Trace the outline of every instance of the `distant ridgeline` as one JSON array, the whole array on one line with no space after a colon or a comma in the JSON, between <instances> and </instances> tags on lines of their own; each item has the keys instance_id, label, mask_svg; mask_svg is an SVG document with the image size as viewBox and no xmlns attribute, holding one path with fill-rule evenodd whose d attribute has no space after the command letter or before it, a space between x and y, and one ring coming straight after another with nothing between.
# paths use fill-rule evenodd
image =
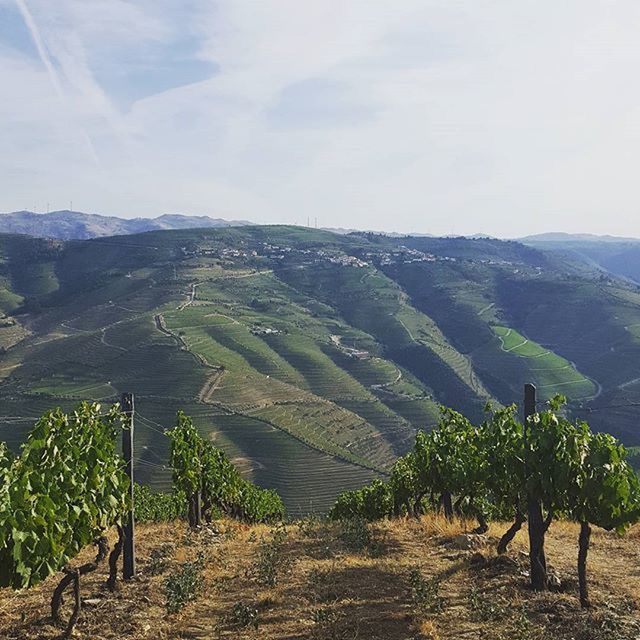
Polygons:
<instances>
[{"instance_id":1,"label":"distant ridgeline","mask_svg":"<svg viewBox=\"0 0 640 640\"><path fill-rule=\"evenodd\" d=\"M519 400L524 382L536 384L542 402L559 392L568 397L568 413L620 437L627 445L640 445L636 428L640 401L640 288L628 278L618 278L585 253L484 238L393 237L364 233L342 234L289 226L240 226L224 228L171 230L69 241L0 234L0 404L0 438L16 451L36 418L56 404L67 410L82 398L110 402L126 391L137 395L136 448L140 455L139 476L158 490L170 487L168 440L157 433L172 424L178 409L192 417L199 432L220 447L248 479L279 491L290 513L328 510L339 492L361 486L388 474L395 460L412 448L417 430L435 426L443 403L479 422L486 402L505 405Z\"/></svg>"},{"instance_id":2,"label":"distant ridgeline","mask_svg":"<svg viewBox=\"0 0 640 640\"><path fill-rule=\"evenodd\" d=\"M82 239L132 234L156 230L203 228L212 228L248 225L247 221L232 221L204 216L187 216L179 214L167 214L154 218L141 218L125 219L117 217L63 210L45 214L28 211L23 211L0 214L0 233L10 233L65 240Z\"/></svg>"}]
</instances>

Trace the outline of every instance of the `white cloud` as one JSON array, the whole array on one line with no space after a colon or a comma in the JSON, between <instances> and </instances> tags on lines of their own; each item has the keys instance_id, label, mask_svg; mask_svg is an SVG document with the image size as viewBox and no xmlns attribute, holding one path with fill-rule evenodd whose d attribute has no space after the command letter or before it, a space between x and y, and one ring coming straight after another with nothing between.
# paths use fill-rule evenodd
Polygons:
<instances>
[{"instance_id":1,"label":"white cloud","mask_svg":"<svg viewBox=\"0 0 640 640\"><path fill-rule=\"evenodd\" d=\"M317 216L321 224L443 233L484 232L506 235L553 229L640 234L636 203L640 194L634 168L640 160L640 92L634 80L640 57L640 5L632 1L579 0L478 3L472 0L367 0L222 0L218 1L24 0L28 5L65 98L56 102L47 73L36 57L0 47L0 79L8 98L0 103L1 183L4 210L50 200L63 207L72 196L78 207L129 215L177 211L220 214L266 222L298 222ZM140 82L131 69L159 71L179 57L212 63L210 76L195 82L171 76L170 89L139 88L135 103L121 102L101 80L104 71ZM100 169L89 163L81 132L89 136L100 160ZM15 11L15 5L0 0L0 11Z\"/></svg>"}]
</instances>

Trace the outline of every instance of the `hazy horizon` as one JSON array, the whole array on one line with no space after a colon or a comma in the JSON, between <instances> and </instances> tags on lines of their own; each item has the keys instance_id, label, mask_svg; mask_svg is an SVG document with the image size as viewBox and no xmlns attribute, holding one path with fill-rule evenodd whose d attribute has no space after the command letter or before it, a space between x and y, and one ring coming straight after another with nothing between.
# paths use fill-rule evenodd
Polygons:
<instances>
[{"instance_id":1,"label":"hazy horizon","mask_svg":"<svg viewBox=\"0 0 640 640\"><path fill-rule=\"evenodd\" d=\"M0 111L1 185L4 211L72 209L127 218L174 213L306 226L307 217L318 226L441 235L485 234L506 238L552 231L640 237L639 185L633 170L640 160L640 96L633 80L640 58L640 5L629 0L614 3L601 1L490 3L402 0L392 4L359 0L298 3L293 0L201 0L177 1L125 0L0 0L0 81L4 90Z\"/></svg>"},{"instance_id":2,"label":"hazy horizon","mask_svg":"<svg viewBox=\"0 0 640 640\"><path fill-rule=\"evenodd\" d=\"M266 225L276 225L297 226L303 228L316 228L322 230L341 232L355 231L385 234L410 235L426 235L434 237L479 237L484 236L501 240L519 240L527 237L546 236L558 236L560 240L562 236L589 237L605 239L610 238L620 240L640 241L640 236L618 236L610 234L593 234L586 232L568 232L551 229L537 233L518 236L512 236L488 234L481 232L453 234L444 233L440 234L431 234L418 231L410 232L401 232L390 230L342 226L316 226L315 220L287 222L272 221L261 223L245 219L239 219L221 218L227 221L259 226ZM134 217L127 217L115 214L106 214L95 211L79 211L75 209L64 209L45 211L35 211L27 209L15 211L0 211L0 215L23 214L44 215L62 213L74 213L82 215L94 215L125 220L142 219L156 219L165 216L206 217L214 219L222 219L217 216L204 214L192 214L185 212L169 212L155 213Z\"/></svg>"}]
</instances>

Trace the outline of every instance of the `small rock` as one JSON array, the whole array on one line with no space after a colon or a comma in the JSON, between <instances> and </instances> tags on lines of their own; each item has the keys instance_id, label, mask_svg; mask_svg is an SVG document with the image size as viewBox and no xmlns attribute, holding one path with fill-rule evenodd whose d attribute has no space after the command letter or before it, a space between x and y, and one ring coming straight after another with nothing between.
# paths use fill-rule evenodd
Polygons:
<instances>
[{"instance_id":1,"label":"small rock","mask_svg":"<svg viewBox=\"0 0 640 640\"><path fill-rule=\"evenodd\" d=\"M456 536L455 536L451 542L452 547L463 550L471 550L480 548L486 545L487 541L486 536L477 534L461 534Z\"/></svg>"},{"instance_id":2,"label":"small rock","mask_svg":"<svg viewBox=\"0 0 640 640\"><path fill-rule=\"evenodd\" d=\"M553 591L558 591L561 589L562 585L561 579L554 573L548 573L548 581L549 589Z\"/></svg>"},{"instance_id":3,"label":"small rock","mask_svg":"<svg viewBox=\"0 0 640 640\"><path fill-rule=\"evenodd\" d=\"M89 598L84 600L83 601L83 605L90 607L94 607L99 605L102 601L102 599L98 598Z\"/></svg>"},{"instance_id":4,"label":"small rock","mask_svg":"<svg viewBox=\"0 0 640 640\"><path fill-rule=\"evenodd\" d=\"M467 558L469 554L467 553L469 552L463 552L461 553L449 554L444 556L444 560L445 559L451 562L458 562Z\"/></svg>"},{"instance_id":5,"label":"small rock","mask_svg":"<svg viewBox=\"0 0 640 640\"><path fill-rule=\"evenodd\" d=\"M487 560L483 554L479 552L474 552L471 556L469 560L470 564L474 565L479 566L485 565L487 562Z\"/></svg>"},{"instance_id":6,"label":"small rock","mask_svg":"<svg viewBox=\"0 0 640 640\"><path fill-rule=\"evenodd\" d=\"M492 562L492 566L500 569L507 570L518 570L519 566L518 562L514 559L506 555L499 555L494 558Z\"/></svg>"}]
</instances>

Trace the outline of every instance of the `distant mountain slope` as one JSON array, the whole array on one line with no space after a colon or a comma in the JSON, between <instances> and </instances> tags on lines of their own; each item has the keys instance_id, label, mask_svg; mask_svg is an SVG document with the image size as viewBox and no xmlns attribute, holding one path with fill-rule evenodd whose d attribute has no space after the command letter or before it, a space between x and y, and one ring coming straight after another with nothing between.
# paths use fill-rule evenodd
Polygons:
<instances>
[{"instance_id":1,"label":"distant mountain slope","mask_svg":"<svg viewBox=\"0 0 640 640\"><path fill-rule=\"evenodd\" d=\"M600 235L585 233L574 234L563 232L548 232L519 238L518 241L525 243L556 242L563 243L572 242L594 242L609 243L632 242L640 242L640 238L622 237L607 235Z\"/></svg>"},{"instance_id":2,"label":"distant mountain slope","mask_svg":"<svg viewBox=\"0 0 640 640\"><path fill-rule=\"evenodd\" d=\"M563 256L571 260L580 260L592 267L596 267L615 275L624 277L640 283L640 239L626 238L618 238L611 236L591 236L587 234L574 235L566 234L543 234L523 239L522 242L530 246L551 252L557 257Z\"/></svg>"},{"instance_id":3,"label":"distant mountain slope","mask_svg":"<svg viewBox=\"0 0 640 640\"><path fill-rule=\"evenodd\" d=\"M23 211L0 214L0 233L11 233L66 240L85 239L118 235L125 235L157 230L204 228L213 228L248 225L248 221L232 221L204 216L189 216L178 214L165 214L155 218L141 218L125 219L113 216L108 216L65 210L45 214Z\"/></svg>"}]
</instances>

